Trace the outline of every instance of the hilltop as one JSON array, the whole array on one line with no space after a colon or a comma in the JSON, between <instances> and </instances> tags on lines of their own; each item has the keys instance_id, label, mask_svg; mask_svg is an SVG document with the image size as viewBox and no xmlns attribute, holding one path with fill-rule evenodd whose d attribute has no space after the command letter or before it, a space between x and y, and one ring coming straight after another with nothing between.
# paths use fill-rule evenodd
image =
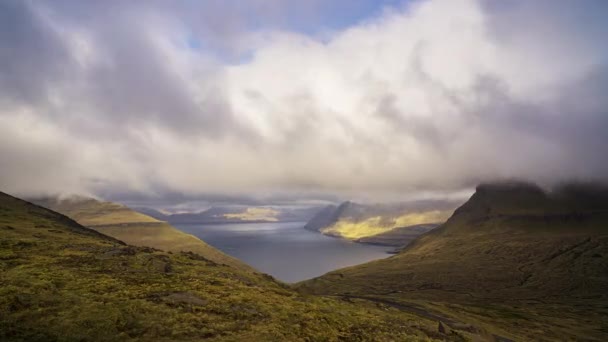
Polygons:
<instances>
[{"instance_id":1,"label":"hilltop","mask_svg":"<svg viewBox=\"0 0 608 342\"><path fill-rule=\"evenodd\" d=\"M0 328L0 341L38 340L153 341L198 340L223 341L398 341L460 340L462 336L437 332L435 322L388 307L357 300L346 301L300 294L266 275L244 271L238 268L217 263L192 252L165 252L152 248L131 246L81 225L65 216L0 192Z\"/></svg>"},{"instance_id":2,"label":"hilltop","mask_svg":"<svg viewBox=\"0 0 608 342\"><path fill-rule=\"evenodd\" d=\"M456 321L464 321L516 340L559 340L568 339L607 340L608 331L605 321L608 313L608 188L595 184L571 184L562 186L548 192L532 184L512 183L482 184L467 202L455 211L445 224L423 235L393 257L332 272L318 278L298 284L301 290L310 293L339 295L359 298L363 297L420 307Z\"/></svg>"},{"instance_id":3,"label":"hilltop","mask_svg":"<svg viewBox=\"0 0 608 342\"><path fill-rule=\"evenodd\" d=\"M36 204L68 216L82 225L135 246L150 247L166 251L179 252L193 252L215 262L253 271L251 267L240 261L220 251L194 236L183 232L164 222L147 215L135 211L123 205L85 197L73 197L64 199L54 198L44 198L31 200Z\"/></svg>"},{"instance_id":4,"label":"hilltop","mask_svg":"<svg viewBox=\"0 0 608 342\"><path fill-rule=\"evenodd\" d=\"M358 242L394 246L402 246L408 243L416 237L433 229L446 220L452 212L455 207L453 203L434 201L400 204L363 204L347 201L337 206L333 205L328 206L320 211L305 225L305 229L321 232L326 235L342 238Z\"/></svg>"}]
</instances>

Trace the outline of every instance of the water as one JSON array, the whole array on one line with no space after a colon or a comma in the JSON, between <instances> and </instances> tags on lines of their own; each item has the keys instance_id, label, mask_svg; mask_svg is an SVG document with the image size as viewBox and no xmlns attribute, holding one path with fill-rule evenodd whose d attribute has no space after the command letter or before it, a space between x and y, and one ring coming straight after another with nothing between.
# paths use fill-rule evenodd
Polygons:
<instances>
[{"instance_id":1,"label":"water","mask_svg":"<svg viewBox=\"0 0 608 342\"><path fill-rule=\"evenodd\" d=\"M267 273L285 282L295 282L315 277L336 269L354 265L377 259L389 257L388 251L390 247L377 246L354 243L341 239L329 237L316 232L309 231L303 228L305 222L298 223L278 223L222 224L217 225L203 224L172 224L179 229L196 236L213 246L232 256L241 260L262 272Z\"/></svg>"}]
</instances>

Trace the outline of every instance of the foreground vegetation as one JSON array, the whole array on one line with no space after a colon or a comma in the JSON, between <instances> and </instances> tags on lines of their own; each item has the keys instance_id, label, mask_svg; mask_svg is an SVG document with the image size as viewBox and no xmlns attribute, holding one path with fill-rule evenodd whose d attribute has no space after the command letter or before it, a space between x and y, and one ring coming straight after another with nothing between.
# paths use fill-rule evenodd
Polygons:
<instances>
[{"instance_id":1,"label":"foreground vegetation","mask_svg":"<svg viewBox=\"0 0 608 342\"><path fill-rule=\"evenodd\" d=\"M608 215L608 189L598 185L569 185L549 193L529 184L497 184L480 186L470 200L460 208L445 224L421 237L394 257L335 271L297 285L302 292L352 298L365 298L411 309L442 317L453 322L456 327L469 330L481 329L515 340L608 340Z\"/></svg>"},{"instance_id":2,"label":"foreground vegetation","mask_svg":"<svg viewBox=\"0 0 608 342\"><path fill-rule=\"evenodd\" d=\"M80 225L65 216L0 193L0 341L85 341L148 340L163 341L207 339L221 341L399 341L462 340L466 335L439 333L435 322L383 305L361 300L343 300L300 294L268 276L217 263L192 252L165 252L150 248L130 246Z\"/></svg>"}]
</instances>

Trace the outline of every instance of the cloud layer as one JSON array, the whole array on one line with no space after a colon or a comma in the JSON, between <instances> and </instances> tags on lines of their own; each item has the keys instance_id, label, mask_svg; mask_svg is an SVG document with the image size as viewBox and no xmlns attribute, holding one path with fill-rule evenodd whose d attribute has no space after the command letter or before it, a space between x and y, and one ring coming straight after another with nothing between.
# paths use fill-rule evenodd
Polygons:
<instances>
[{"instance_id":1,"label":"cloud layer","mask_svg":"<svg viewBox=\"0 0 608 342\"><path fill-rule=\"evenodd\" d=\"M26 195L45 193L244 194L300 192L393 194L414 191L451 191L498 178L524 178L544 183L575 179L608 180L608 96L608 52L604 42L608 27L601 15L608 10L606 1L548 1L426 0L388 7L373 17L343 29L299 30L284 22L295 11L304 11L306 20L314 22L315 12L324 10L285 1L250 1L246 10L221 2L189 3L141 2L9 1L0 3L0 185L3 190Z\"/></svg>"}]
</instances>

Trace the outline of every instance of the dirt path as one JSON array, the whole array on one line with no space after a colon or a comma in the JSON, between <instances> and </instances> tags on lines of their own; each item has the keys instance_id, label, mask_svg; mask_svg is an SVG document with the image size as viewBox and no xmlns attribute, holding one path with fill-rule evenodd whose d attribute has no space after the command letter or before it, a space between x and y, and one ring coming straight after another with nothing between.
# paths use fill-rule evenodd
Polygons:
<instances>
[{"instance_id":1,"label":"dirt path","mask_svg":"<svg viewBox=\"0 0 608 342\"><path fill-rule=\"evenodd\" d=\"M444 323L451 327L462 326L467 326L468 324L451 319L431 312L423 308L417 306L400 303L384 299L372 297L364 296L342 295L335 295L334 297L349 299L360 299L383 304L397 309L403 311L409 312L417 315L426 318ZM492 334L492 336L496 342L514 342L513 340L499 335Z\"/></svg>"}]
</instances>

